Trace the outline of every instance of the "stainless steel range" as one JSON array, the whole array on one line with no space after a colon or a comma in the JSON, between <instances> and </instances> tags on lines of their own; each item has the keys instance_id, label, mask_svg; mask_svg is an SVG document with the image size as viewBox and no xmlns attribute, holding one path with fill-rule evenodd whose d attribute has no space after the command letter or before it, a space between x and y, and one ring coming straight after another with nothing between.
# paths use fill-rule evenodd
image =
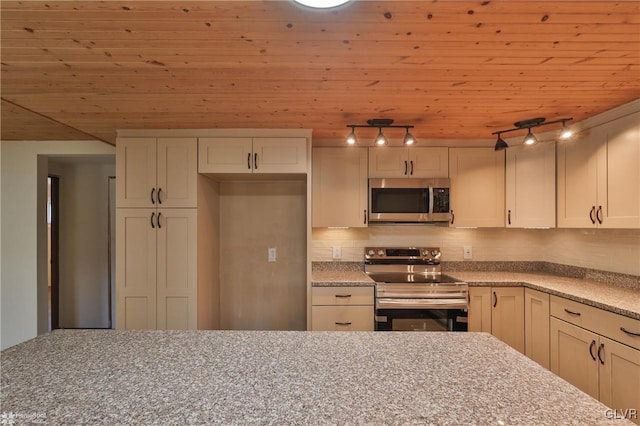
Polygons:
<instances>
[{"instance_id":1,"label":"stainless steel range","mask_svg":"<svg viewBox=\"0 0 640 426\"><path fill-rule=\"evenodd\" d=\"M365 252L364 272L375 281L375 319L376 331L467 331L468 284L442 273L440 263L441 253L438 247L366 247Z\"/></svg>"}]
</instances>

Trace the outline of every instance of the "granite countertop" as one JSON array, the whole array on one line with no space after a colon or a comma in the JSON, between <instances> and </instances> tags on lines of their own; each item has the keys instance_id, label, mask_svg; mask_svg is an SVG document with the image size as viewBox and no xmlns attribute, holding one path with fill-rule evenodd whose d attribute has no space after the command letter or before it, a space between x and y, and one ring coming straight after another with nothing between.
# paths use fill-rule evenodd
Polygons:
<instances>
[{"instance_id":1,"label":"granite countertop","mask_svg":"<svg viewBox=\"0 0 640 426\"><path fill-rule=\"evenodd\" d=\"M478 272L480 271L466 272L446 271L445 273L466 282L471 286L522 286L542 291L636 319L640 319L640 289L629 288L583 279L566 277L545 273ZM371 286L375 283L362 271L312 271L312 286L343 286L354 285Z\"/></svg>"},{"instance_id":2,"label":"granite countertop","mask_svg":"<svg viewBox=\"0 0 640 426\"><path fill-rule=\"evenodd\" d=\"M562 424L589 425L609 423L632 424L624 420L608 418L605 406L490 335L483 333L319 332L241 331L157 331L57 330L6 350L1 353L1 412L17 424L37 422L49 424L451 424L519 424L551 425Z\"/></svg>"}]
</instances>

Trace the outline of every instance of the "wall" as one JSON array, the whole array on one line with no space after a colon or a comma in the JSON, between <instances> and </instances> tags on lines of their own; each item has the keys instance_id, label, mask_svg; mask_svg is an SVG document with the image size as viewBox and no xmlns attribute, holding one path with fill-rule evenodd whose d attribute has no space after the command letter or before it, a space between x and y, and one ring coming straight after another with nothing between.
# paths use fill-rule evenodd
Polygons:
<instances>
[{"instance_id":1,"label":"wall","mask_svg":"<svg viewBox=\"0 0 640 426\"><path fill-rule=\"evenodd\" d=\"M307 242L306 221L306 181L263 182L254 181L250 182L220 182L220 328L228 329L306 330L306 297L307 259L305 255ZM277 254L276 262L267 262L268 247L275 247Z\"/></svg>"},{"instance_id":2,"label":"wall","mask_svg":"<svg viewBox=\"0 0 640 426\"><path fill-rule=\"evenodd\" d=\"M0 322L0 347L4 349L31 338L47 330L46 298L47 286L46 183L47 167L47 155L115 155L114 147L99 141L1 141L0 145L1 157L1 201L0 214L2 231L0 243L2 255L0 259L0 301L1 305Z\"/></svg>"},{"instance_id":3,"label":"wall","mask_svg":"<svg viewBox=\"0 0 640 426\"><path fill-rule=\"evenodd\" d=\"M332 261L332 246L342 246L342 261L363 261L364 246L435 246L441 248L444 261L463 261L463 246L470 245L473 249L473 261L545 261L635 275L640 275L640 230L574 229L506 229L494 228L462 229L426 226L373 226L361 229L313 229L312 261Z\"/></svg>"},{"instance_id":4,"label":"wall","mask_svg":"<svg viewBox=\"0 0 640 426\"><path fill-rule=\"evenodd\" d=\"M50 172L60 176L60 328L110 328L108 307L109 273L108 255L109 241L108 224L109 176L115 176L115 159L111 157L106 159L82 159L78 162L53 158L48 159Z\"/></svg>"}]
</instances>

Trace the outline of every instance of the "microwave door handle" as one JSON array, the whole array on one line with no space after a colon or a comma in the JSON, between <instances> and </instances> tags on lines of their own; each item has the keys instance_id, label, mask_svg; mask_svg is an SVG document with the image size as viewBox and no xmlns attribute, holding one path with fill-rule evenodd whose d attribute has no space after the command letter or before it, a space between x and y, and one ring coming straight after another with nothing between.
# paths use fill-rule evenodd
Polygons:
<instances>
[{"instance_id":1,"label":"microwave door handle","mask_svg":"<svg viewBox=\"0 0 640 426\"><path fill-rule=\"evenodd\" d=\"M431 216L433 215L434 201L434 189L432 185L429 185L428 189L429 191L429 207L428 211L430 217Z\"/></svg>"}]
</instances>

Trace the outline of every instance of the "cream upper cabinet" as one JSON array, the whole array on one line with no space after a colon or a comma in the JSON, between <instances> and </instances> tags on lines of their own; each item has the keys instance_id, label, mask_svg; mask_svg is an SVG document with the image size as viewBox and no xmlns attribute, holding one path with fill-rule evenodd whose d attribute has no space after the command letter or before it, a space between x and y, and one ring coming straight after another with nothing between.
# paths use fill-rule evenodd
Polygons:
<instances>
[{"instance_id":1,"label":"cream upper cabinet","mask_svg":"<svg viewBox=\"0 0 640 426\"><path fill-rule=\"evenodd\" d=\"M197 209L153 209L121 208L116 210L116 328L121 329L197 329Z\"/></svg>"},{"instance_id":2,"label":"cream upper cabinet","mask_svg":"<svg viewBox=\"0 0 640 426\"><path fill-rule=\"evenodd\" d=\"M156 208L165 207L197 207L197 140L193 138L118 138L116 148L116 189L117 207L152 207Z\"/></svg>"},{"instance_id":3,"label":"cream upper cabinet","mask_svg":"<svg viewBox=\"0 0 640 426\"><path fill-rule=\"evenodd\" d=\"M444 147L414 147L410 148L402 147L374 147L369 149L369 178L400 178L404 177L425 178L444 178L448 177L448 148Z\"/></svg>"},{"instance_id":4,"label":"cream upper cabinet","mask_svg":"<svg viewBox=\"0 0 640 426\"><path fill-rule=\"evenodd\" d=\"M520 287L470 287L469 292L470 301L468 311L468 331L490 332L499 339L523 353L525 352L524 341L524 289Z\"/></svg>"},{"instance_id":5,"label":"cream upper cabinet","mask_svg":"<svg viewBox=\"0 0 640 426\"><path fill-rule=\"evenodd\" d=\"M556 172L555 143L544 143L529 147L525 146L516 146L506 150L506 226L517 228L537 227L552 228L556 226Z\"/></svg>"},{"instance_id":6,"label":"cream upper cabinet","mask_svg":"<svg viewBox=\"0 0 640 426\"><path fill-rule=\"evenodd\" d=\"M203 173L263 173L268 174L307 173L307 143L306 138L298 138L292 137L276 138L219 137L215 138L199 138L198 172Z\"/></svg>"},{"instance_id":7,"label":"cream upper cabinet","mask_svg":"<svg viewBox=\"0 0 640 426\"><path fill-rule=\"evenodd\" d=\"M449 170L451 181L451 194L450 203L452 216L451 225L455 227L503 227L505 223L505 156L504 151L496 151L492 148L450 148L449 153Z\"/></svg>"},{"instance_id":8,"label":"cream upper cabinet","mask_svg":"<svg viewBox=\"0 0 640 426\"><path fill-rule=\"evenodd\" d=\"M524 295L524 311L525 317L524 321L525 333L525 355L549 370L550 367L550 350L549 346L550 338L549 330L550 310L550 294L527 288L526 287Z\"/></svg>"},{"instance_id":9,"label":"cream upper cabinet","mask_svg":"<svg viewBox=\"0 0 640 426\"><path fill-rule=\"evenodd\" d=\"M640 228L640 113L636 113L583 132L575 140L562 142L558 146L558 226L568 228L585 228L592 227L615 228Z\"/></svg>"},{"instance_id":10,"label":"cream upper cabinet","mask_svg":"<svg viewBox=\"0 0 640 426\"><path fill-rule=\"evenodd\" d=\"M312 227L367 227L367 219L368 182L367 175L367 148L314 148L312 152Z\"/></svg>"}]
</instances>

